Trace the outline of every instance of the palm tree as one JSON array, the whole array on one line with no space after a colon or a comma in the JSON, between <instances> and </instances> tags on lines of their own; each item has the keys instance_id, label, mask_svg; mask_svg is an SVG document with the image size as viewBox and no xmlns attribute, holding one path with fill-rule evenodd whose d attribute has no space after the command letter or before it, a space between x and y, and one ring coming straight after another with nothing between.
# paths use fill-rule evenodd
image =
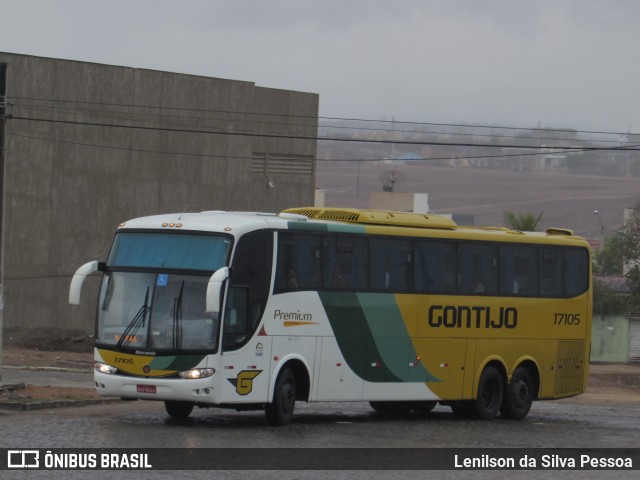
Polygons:
<instances>
[{"instance_id":1,"label":"palm tree","mask_svg":"<svg viewBox=\"0 0 640 480\"><path fill-rule=\"evenodd\" d=\"M524 231L536 231L538 224L542 220L544 211L542 212L536 217L531 213L524 213L518 214L512 211L504 211L504 222L507 227L513 230Z\"/></svg>"}]
</instances>

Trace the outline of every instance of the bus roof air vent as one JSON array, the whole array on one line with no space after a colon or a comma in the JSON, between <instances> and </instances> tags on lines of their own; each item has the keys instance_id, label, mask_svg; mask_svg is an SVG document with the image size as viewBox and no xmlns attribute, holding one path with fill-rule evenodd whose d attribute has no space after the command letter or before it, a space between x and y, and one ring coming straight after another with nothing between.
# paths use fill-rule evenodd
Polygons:
<instances>
[{"instance_id":1,"label":"bus roof air vent","mask_svg":"<svg viewBox=\"0 0 640 480\"><path fill-rule=\"evenodd\" d=\"M547 235L560 235L573 236L575 235L574 231L570 229L554 228L549 228L545 231Z\"/></svg>"},{"instance_id":2,"label":"bus roof air vent","mask_svg":"<svg viewBox=\"0 0 640 480\"><path fill-rule=\"evenodd\" d=\"M363 210L344 208L331 208L305 207L303 208L294 208L285 210L283 213L288 213L302 215L312 219L338 221L343 222L363 224L407 227L420 228L449 229L453 229L457 228L457 224L449 218L437 215L403 212L376 210Z\"/></svg>"}]
</instances>

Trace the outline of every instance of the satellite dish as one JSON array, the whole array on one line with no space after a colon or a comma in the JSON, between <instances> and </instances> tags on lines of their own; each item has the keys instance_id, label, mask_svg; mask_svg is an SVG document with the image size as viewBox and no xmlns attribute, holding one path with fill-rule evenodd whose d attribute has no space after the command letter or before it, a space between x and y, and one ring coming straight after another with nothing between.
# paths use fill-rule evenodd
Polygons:
<instances>
[{"instance_id":1,"label":"satellite dish","mask_svg":"<svg viewBox=\"0 0 640 480\"><path fill-rule=\"evenodd\" d=\"M402 172L395 170L391 170L382 173L379 178L383 186L383 191L388 192L392 192L396 184L401 183L406 179L406 175Z\"/></svg>"}]
</instances>

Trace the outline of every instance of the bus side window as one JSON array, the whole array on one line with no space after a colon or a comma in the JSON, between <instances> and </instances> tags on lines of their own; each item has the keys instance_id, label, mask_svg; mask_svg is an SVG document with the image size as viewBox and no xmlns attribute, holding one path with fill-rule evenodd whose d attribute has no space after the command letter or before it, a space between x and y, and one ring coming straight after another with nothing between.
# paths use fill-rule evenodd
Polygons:
<instances>
[{"instance_id":1,"label":"bus side window","mask_svg":"<svg viewBox=\"0 0 640 480\"><path fill-rule=\"evenodd\" d=\"M417 240L415 250L415 288L418 292L431 293L451 293L456 291L456 263L455 244L428 240Z\"/></svg>"},{"instance_id":2,"label":"bus side window","mask_svg":"<svg viewBox=\"0 0 640 480\"><path fill-rule=\"evenodd\" d=\"M322 284L321 236L314 235L280 232L278 239L278 254L274 293L280 293L299 290L318 290Z\"/></svg>"},{"instance_id":3,"label":"bus side window","mask_svg":"<svg viewBox=\"0 0 640 480\"><path fill-rule=\"evenodd\" d=\"M560 260L560 249L557 247L542 247L540 255L540 295L550 297L562 297L562 264Z\"/></svg>"},{"instance_id":4,"label":"bus side window","mask_svg":"<svg viewBox=\"0 0 640 480\"><path fill-rule=\"evenodd\" d=\"M537 248L532 246L502 245L499 250L499 264L500 294L508 295L534 296L538 294L538 257Z\"/></svg>"},{"instance_id":5,"label":"bus side window","mask_svg":"<svg viewBox=\"0 0 640 480\"><path fill-rule=\"evenodd\" d=\"M389 239L381 238L369 240L369 288L373 290L400 291L410 291L413 287L413 250L411 241L399 239Z\"/></svg>"},{"instance_id":6,"label":"bus side window","mask_svg":"<svg viewBox=\"0 0 640 480\"><path fill-rule=\"evenodd\" d=\"M323 276L325 288L330 289L363 291L367 289L367 276L368 268L366 242L364 238L356 236L336 235L325 235L323 239L323 249L324 271Z\"/></svg>"},{"instance_id":7,"label":"bus side window","mask_svg":"<svg viewBox=\"0 0 640 480\"><path fill-rule=\"evenodd\" d=\"M459 292L466 294L495 294L497 290L497 247L489 245L477 245L464 243L459 245L458 250L458 278Z\"/></svg>"},{"instance_id":8,"label":"bus side window","mask_svg":"<svg viewBox=\"0 0 640 480\"><path fill-rule=\"evenodd\" d=\"M245 344L253 335L258 326L266 305L269 294L272 267L273 249L273 233L268 231L258 231L247 234L240 238L236 247L232 263L223 329L223 347L225 351L236 350Z\"/></svg>"},{"instance_id":9,"label":"bus side window","mask_svg":"<svg viewBox=\"0 0 640 480\"><path fill-rule=\"evenodd\" d=\"M589 255L587 250L582 248L575 248L571 247L563 250L563 259L564 287L563 291L565 297L573 297L583 293L588 289L589 283Z\"/></svg>"}]
</instances>

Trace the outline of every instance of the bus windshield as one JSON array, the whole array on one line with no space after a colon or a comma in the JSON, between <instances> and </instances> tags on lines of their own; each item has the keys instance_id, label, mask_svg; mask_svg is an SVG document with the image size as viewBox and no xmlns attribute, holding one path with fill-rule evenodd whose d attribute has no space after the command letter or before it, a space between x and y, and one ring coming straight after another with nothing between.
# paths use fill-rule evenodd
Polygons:
<instances>
[{"instance_id":1,"label":"bus windshield","mask_svg":"<svg viewBox=\"0 0 640 480\"><path fill-rule=\"evenodd\" d=\"M208 271L210 273L226 265L231 241L231 237L215 235L206 235L175 233L170 234L164 233L119 232L116 236L107 264L108 268L129 267Z\"/></svg>"},{"instance_id":2,"label":"bus windshield","mask_svg":"<svg viewBox=\"0 0 640 480\"><path fill-rule=\"evenodd\" d=\"M180 233L136 232L119 232L116 236L108 261L99 296L97 343L119 349L142 349L177 352L196 351L214 352L217 348L219 327L217 314L207 313L205 308L207 284L211 273L227 264L232 240L230 236Z\"/></svg>"},{"instance_id":3,"label":"bus windshield","mask_svg":"<svg viewBox=\"0 0 640 480\"><path fill-rule=\"evenodd\" d=\"M104 345L110 345L125 349L129 348L180 351L215 351L217 346L218 326L218 315L205 312L205 294L209 276L153 273L121 272L107 272L104 277L99 298L97 342Z\"/></svg>"}]
</instances>

